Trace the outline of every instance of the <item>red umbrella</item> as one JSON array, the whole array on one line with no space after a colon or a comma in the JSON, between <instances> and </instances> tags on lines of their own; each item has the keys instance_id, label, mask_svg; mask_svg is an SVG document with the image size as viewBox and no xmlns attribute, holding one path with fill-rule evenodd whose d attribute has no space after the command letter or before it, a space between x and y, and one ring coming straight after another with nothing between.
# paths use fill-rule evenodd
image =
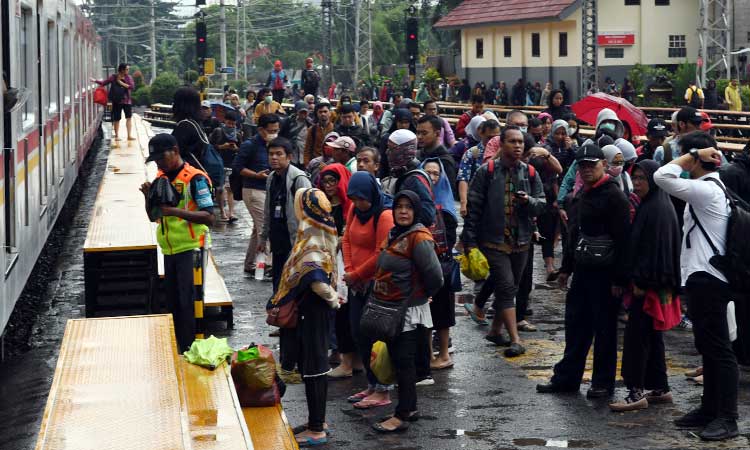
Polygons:
<instances>
[{"instance_id":1,"label":"red umbrella","mask_svg":"<svg viewBox=\"0 0 750 450\"><path fill-rule=\"evenodd\" d=\"M649 119L642 111L623 98L617 97L602 93L595 93L584 98L572 105L572 109L578 118L590 124L596 124L596 120L597 116L602 109L607 108L615 112L618 118L622 121L628 123L631 129L633 136L645 135Z\"/></svg>"}]
</instances>

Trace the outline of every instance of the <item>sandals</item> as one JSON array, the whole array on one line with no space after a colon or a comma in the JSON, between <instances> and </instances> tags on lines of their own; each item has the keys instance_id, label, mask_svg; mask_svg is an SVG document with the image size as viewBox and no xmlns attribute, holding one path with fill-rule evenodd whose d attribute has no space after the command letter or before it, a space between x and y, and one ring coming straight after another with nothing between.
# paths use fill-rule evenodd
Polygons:
<instances>
[{"instance_id":1,"label":"sandals","mask_svg":"<svg viewBox=\"0 0 750 450\"><path fill-rule=\"evenodd\" d=\"M559 276L560 272L559 270L554 270L547 275L546 282L553 282L557 280Z\"/></svg>"},{"instance_id":2,"label":"sandals","mask_svg":"<svg viewBox=\"0 0 750 450\"><path fill-rule=\"evenodd\" d=\"M469 303L464 303L463 305L472 320L479 325L483 325L484 326L488 325L490 323L485 319L487 318L479 318L479 316L475 313L474 309L474 305Z\"/></svg>"},{"instance_id":3,"label":"sandals","mask_svg":"<svg viewBox=\"0 0 750 450\"><path fill-rule=\"evenodd\" d=\"M295 440L297 440L297 443L300 448L312 447L327 444L328 442L328 437L327 436L319 438L306 437L304 441L299 441L295 436Z\"/></svg>"},{"instance_id":4,"label":"sandals","mask_svg":"<svg viewBox=\"0 0 750 450\"><path fill-rule=\"evenodd\" d=\"M296 435L308 430L308 428L307 424L303 424L293 428L292 430L294 435ZM328 437L331 435L331 429L325 426L324 427L324 431Z\"/></svg>"},{"instance_id":5,"label":"sandals","mask_svg":"<svg viewBox=\"0 0 750 450\"><path fill-rule=\"evenodd\" d=\"M430 365L430 369L433 370L441 370L448 369L454 367L454 363L451 359L451 361L438 363L435 364L431 363Z\"/></svg>"},{"instance_id":6,"label":"sandals","mask_svg":"<svg viewBox=\"0 0 750 450\"><path fill-rule=\"evenodd\" d=\"M238 218L234 216L230 216L228 219L228 223L232 224L238 221L239 220Z\"/></svg>"},{"instance_id":7,"label":"sandals","mask_svg":"<svg viewBox=\"0 0 750 450\"><path fill-rule=\"evenodd\" d=\"M380 433L394 433L406 431L410 427L410 423L406 421L402 421L401 424L394 429L387 429L383 427L381 423L376 423L371 426L376 431Z\"/></svg>"},{"instance_id":8,"label":"sandals","mask_svg":"<svg viewBox=\"0 0 750 450\"><path fill-rule=\"evenodd\" d=\"M362 391L348 397L347 400L350 403L357 403L373 393L374 393L374 391L370 391L369 389Z\"/></svg>"},{"instance_id":9,"label":"sandals","mask_svg":"<svg viewBox=\"0 0 750 450\"><path fill-rule=\"evenodd\" d=\"M372 400L362 399L362 400L353 404L354 408L361 409L370 409L389 405L393 402L390 399L386 400Z\"/></svg>"},{"instance_id":10,"label":"sandals","mask_svg":"<svg viewBox=\"0 0 750 450\"><path fill-rule=\"evenodd\" d=\"M517 327L518 331L525 332L535 332L537 331L537 327L531 324L525 320L522 321L517 323Z\"/></svg>"}]
</instances>

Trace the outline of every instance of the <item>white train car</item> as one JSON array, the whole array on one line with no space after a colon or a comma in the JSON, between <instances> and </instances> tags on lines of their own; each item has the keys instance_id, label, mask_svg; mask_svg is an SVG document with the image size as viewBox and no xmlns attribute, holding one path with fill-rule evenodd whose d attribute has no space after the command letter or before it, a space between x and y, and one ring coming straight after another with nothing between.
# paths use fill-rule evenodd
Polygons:
<instances>
[{"instance_id":1,"label":"white train car","mask_svg":"<svg viewBox=\"0 0 750 450\"><path fill-rule=\"evenodd\" d=\"M0 123L0 134L3 138L0 162L0 331L4 329L60 211L77 177L80 165L100 129L102 107L93 103L93 92L97 86L88 79L101 77L101 54L98 37L91 23L70 0L0 0L2 6L0 64L8 87L17 88L29 94L25 101L9 113L0 98L4 118Z\"/></svg>"}]
</instances>

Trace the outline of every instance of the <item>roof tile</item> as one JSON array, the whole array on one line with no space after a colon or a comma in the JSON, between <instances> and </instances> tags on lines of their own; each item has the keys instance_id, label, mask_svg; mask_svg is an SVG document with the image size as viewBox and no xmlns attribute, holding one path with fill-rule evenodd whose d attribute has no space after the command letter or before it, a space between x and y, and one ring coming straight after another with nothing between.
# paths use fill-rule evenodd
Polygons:
<instances>
[{"instance_id":1,"label":"roof tile","mask_svg":"<svg viewBox=\"0 0 750 450\"><path fill-rule=\"evenodd\" d=\"M577 0L466 0L435 24L435 28L454 28L475 25L512 22L526 20L558 18L564 9L574 4Z\"/></svg>"}]
</instances>

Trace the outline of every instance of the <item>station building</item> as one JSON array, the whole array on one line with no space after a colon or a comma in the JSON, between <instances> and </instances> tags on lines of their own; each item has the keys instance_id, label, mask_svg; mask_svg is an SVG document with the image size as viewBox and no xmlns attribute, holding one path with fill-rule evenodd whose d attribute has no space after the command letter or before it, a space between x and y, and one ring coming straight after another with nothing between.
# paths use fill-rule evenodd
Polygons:
<instances>
[{"instance_id":1,"label":"station building","mask_svg":"<svg viewBox=\"0 0 750 450\"><path fill-rule=\"evenodd\" d=\"M545 83L550 80L556 89L559 80L565 81L573 99L580 97L580 72L582 56L582 13L580 0L464 0L461 4L436 23L435 28L460 31L460 75L471 83L505 81L509 89L520 77L527 81ZM696 62L699 44L697 30L699 18L698 0L597 0L598 58L600 83L607 77L615 79L620 86L629 71L635 63L663 66L675 66L686 61Z\"/></svg>"}]
</instances>

